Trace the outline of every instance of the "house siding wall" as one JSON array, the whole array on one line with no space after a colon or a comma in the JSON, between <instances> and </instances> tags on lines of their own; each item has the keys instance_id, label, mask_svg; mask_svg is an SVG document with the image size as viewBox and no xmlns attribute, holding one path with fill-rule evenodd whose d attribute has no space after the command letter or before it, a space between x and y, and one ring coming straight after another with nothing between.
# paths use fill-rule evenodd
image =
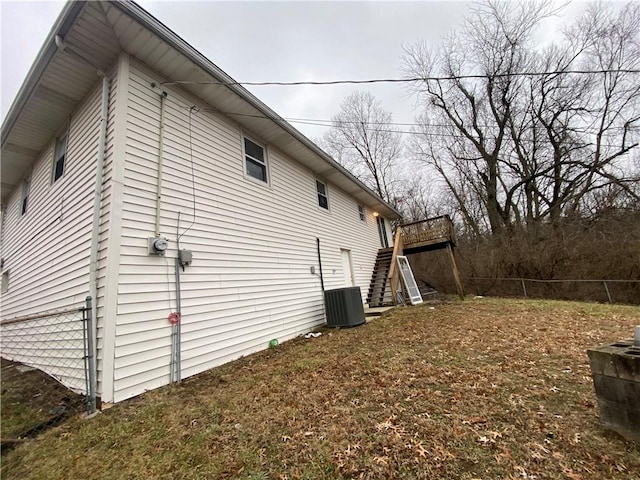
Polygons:
<instances>
[{"instance_id":1,"label":"house siding wall","mask_svg":"<svg viewBox=\"0 0 640 480\"><path fill-rule=\"evenodd\" d=\"M8 201L2 219L2 255L5 262L3 270L10 270L10 290L2 295L2 319L33 314L83 304L88 292L90 237L91 233L93 200L95 192L95 174L100 116L100 83L94 89L70 118L67 155L64 176L52 183L54 139L34 164L31 175L31 187L27 213L21 216L22 185L15 188ZM62 124L60 134L65 132Z\"/></svg>"},{"instance_id":2,"label":"house siding wall","mask_svg":"<svg viewBox=\"0 0 640 480\"><path fill-rule=\"evenodd\" d=\"M21 216L22 185L17 186L10 196L2 216L2 257L4 261L3 271L9 270L9 290L1 295L2 320L83 306L89 291L89 264L96 167L99 139L101 96L101 80L97 79L96 85L71 116L68 123L68 143L64 175L53 184L53 158L56 140L52 140L34 164L30 176L31 184L27 213ZM34 328L30 334L28 347L41 352L26 351L22 355L20 348L13 345L3 345L3 351L14 349L10 359L38 366L72 388L77 388L77 377L84 380L84 374L56 366L40 365L38 357L53 348L61 359L78 357L82 366L82 327L72 328L67 323L69 343L63 343L64 332L54 336L51 329L41 331ZM2 326L2 339L9 338L12 330L28 327L28 323L19 322ZM50 317L47 324L56 325L69 317ZM60 125L60 134L64 133L66 126Z\"/></svg>"},{"instance_id":3,"label":"house siding wall","mask_svg":"<svg viewBox=\"0 0 640 480\"><path fill-rule=\"evenodd\" d=\"M177 250L177 227L180 234L180 247L193 250L193 264L180 272L182 296L182 377L186 377L267 347L269 339L287 340L324 322L323 301L319 276L310 274L311 265L318 269L316 238L320 238L325 288L344 287L340 248L351 250L355 282L365 298L379 244L376 221L368 208L366 222L360 221L356 200L328 183L330 211L318 207L314 174L292 159L267 145L270 182L269 187L244 177L241 130L232 120L207 111L207 106L177 89L169 88L165 106L164 151L160 231L170 242L165 258L147 255L147 238L154 235L154 225L160 113L159 90L150 86L163 80L132 59L130 67L120 262L114 368L114 401L120 401L169 382L171 327L166 316L176 309L174 267ZM191 146L189 140L189 107L195 104L200 110L191 113ZM193 210L192 164L195 178L195 220ZM251 138L260 141L259 132L246 132Z\"/></svg>"}]
</instances>

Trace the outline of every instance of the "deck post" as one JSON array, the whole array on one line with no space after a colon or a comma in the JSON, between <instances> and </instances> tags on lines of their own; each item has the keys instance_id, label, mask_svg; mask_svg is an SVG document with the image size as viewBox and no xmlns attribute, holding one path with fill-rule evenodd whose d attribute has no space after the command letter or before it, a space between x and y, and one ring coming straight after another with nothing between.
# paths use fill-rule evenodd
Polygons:
<instances>
[{"instance_id":1,"label":"deck post","mask_svg":"<svg viewBox=\"0 0 640 480\"><path fill-rule=\"evenodd\" d=\"M464 293L459 273L453 252L452 246L450 241L447 245L447 249L449 256L457 292L461 300L464 300Z\"/></svg>"},{"instance_id":2,"label":"deck post","mask_svg":"<svg viewBox=\"0 0 640 480\"><path fill-rule=\"evenodd\" d=\"M398 226L396 232L394 241L394 245L389 272L389 278L391 290L392 298L392 302L395 307L398 304L397 299L397 289L399 285L398 279L397 268L397 256L403 254L402 242L402 226Z\"/></svg>"}]
</instances>

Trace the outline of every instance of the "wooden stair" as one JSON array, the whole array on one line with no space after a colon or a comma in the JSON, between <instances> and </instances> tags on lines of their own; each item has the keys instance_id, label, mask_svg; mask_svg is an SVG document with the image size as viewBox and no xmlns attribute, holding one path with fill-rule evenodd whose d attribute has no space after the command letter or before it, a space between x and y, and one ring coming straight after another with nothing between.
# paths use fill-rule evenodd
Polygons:
<instances>
[{"instance_id":1,"label":"wooden stair","mask_svg":"<svg viewBox=\"0 0 640 480\"><path fill-rule=\"evenodd\" d=\"M389 275L393 254L393 248L384 248L379 250L377 256L371 279L370 286L368 291L367 300L369 307L380 307L393 304L391 289L391 285L389 281Z\"/></svg>"}]
</instances>

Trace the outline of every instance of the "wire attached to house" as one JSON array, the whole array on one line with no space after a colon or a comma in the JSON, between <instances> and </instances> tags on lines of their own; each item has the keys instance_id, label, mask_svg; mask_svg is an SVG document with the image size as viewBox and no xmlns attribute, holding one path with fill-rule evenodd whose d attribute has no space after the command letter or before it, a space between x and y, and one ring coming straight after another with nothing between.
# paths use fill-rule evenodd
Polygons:
<instances>
[{"instance_id":1,"label":"wire attached to house","mask_svg":"<svg viewBox=\"0 0 640 480\"><path fill-rule=\"evenodd\" d=\"M195 173L194 162L193 157L192 124L192 117L194 112L197 113L201 110L196 105L192 105L189 109L188 116L189 145L189 155L191 170L192 188L193 210L192 217L192 221L190 225L178 236L177 241L179 242L180 238L191 229L195 222L196 218L196 196Z\"/></svg>"}]
</instances>

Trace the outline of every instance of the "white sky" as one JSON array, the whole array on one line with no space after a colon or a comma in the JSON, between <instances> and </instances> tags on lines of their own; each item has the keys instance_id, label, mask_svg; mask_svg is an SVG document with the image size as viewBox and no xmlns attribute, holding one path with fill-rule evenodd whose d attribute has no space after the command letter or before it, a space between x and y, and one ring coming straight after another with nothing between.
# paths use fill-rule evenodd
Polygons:
<instances>
[{"instance_id":1,"label":"white sky","mask_svg":"<svg viewBox=\"0 0 640 480\"><path fill-rule=\"evenodd\" d=\"M273 2L157 1L141 0L139 4L235 79L239 81L289 81L384 78L400 78L402 46L423 39L434 45L449 31L459 26L469 3L449 1L389 2ZM64 4L60 1L24 1L0 0L1 38L1 84L0 115L4 118L33 61ZM307 86L275 86L249 87L254 94L283 117L329 119L336 113L343 98L354 90L367 90L377 97L385 109L391 111L395 122L412 122L416 113L413 100L401 84L377 84L373 85ZM295 127L312 138L321 136L325 128L293 123ZM546 26L545 38L552 36L563 19L555 19ZM576 13L574 5L565 11L565 17Z\"/></svg>"}]
</instances>

